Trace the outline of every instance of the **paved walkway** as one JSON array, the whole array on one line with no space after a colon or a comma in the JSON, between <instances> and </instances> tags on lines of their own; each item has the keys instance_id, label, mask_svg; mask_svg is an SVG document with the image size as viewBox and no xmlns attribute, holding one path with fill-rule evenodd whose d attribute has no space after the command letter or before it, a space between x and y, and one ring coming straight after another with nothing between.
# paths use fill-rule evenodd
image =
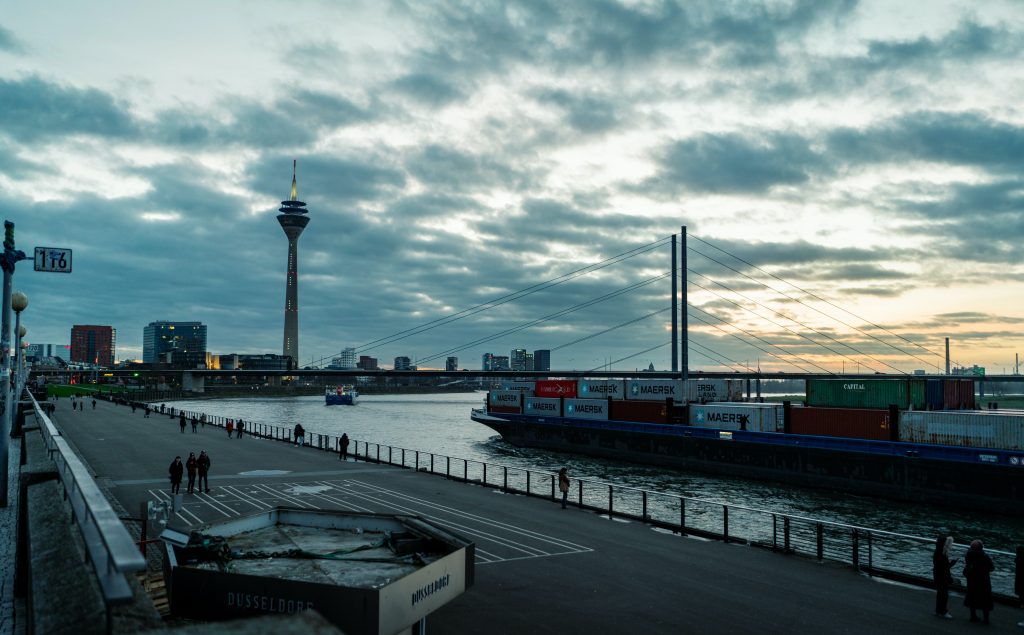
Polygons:
<instances>
[{"instance_id":1,"label":"paved walkway","mask_svg":"<svg viewBox=\"0 0 1024 635\"><path fill-rule=\"evenodd\" d=\"M8 505L0 508L0 635L9 635L25 632L25 620L21 608L24 602L14 600L15 547L17 535L18 495L17 488L20 463L20 439L10 439L10 450L8 468Z\"/></svg>"},{"instance_id":2,"label":"paved walkway","mask_svg":"<svg viewBox=\"0 0 1024 635\"><path fill-rule=\"evenodd\" d=\"M142 501L168 499L167 468L173 456L208 450L213 462L210 493L187 495L178 521L194 524L255 512L279 504L320 509L416 512L477 541L476 586L429 618L430 633L839 633L968 633L980 628L969 623L960 598L950 598L956 620L939 620L932 615L934 593L868 578L843 567L739 545L684 538L635 522L615 520L577 509L561 510L557 504L388 466L339 461L337 455L254 438L230 439L223 429L208 426L196 434L179 432L177 421L154 413L148 420L126 407L100 402L96 411L71 412L69 401L59 400L55 417L60 427L127 510L137 510ZM1014 625L1024 618L1023 612L998 606L989 631L1023 632Z\"/></svg>"}]
</instances>

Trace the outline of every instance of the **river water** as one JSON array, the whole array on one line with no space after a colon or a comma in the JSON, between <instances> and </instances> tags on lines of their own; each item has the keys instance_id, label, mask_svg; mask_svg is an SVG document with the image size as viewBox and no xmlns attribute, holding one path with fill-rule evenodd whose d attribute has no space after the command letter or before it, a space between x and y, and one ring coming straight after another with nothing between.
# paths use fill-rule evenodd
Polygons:
<instances>
[{"instance_id":1,"label":"river water","mask_svg":"<svg viewBox=\"0 0 1024 635\"><path fill-rule=\"evenodd\" d=\"M592 479L617 485L716 501L734 505L926 537L953 535L959 544L979 537L988 548L1012 552L1015 544L1024 544L1024 523L1018 518L923 504L899 502L775 483L701 474L695 472L512 446L489 428L470 419L470 409L483 407L485 392L449 394L361 396L358 406L325 406L323 396L168 401L176 408L290 428L300 421L307 431L339 437L343 432L355 440L394 446L516 468L554 472L565 465L574 478ZM686 520L699 525L699 520L691 515ZM743 522L738 513L730 523ZM708 512L711 521L717 512Z\"/></svg>"}]
</instances>

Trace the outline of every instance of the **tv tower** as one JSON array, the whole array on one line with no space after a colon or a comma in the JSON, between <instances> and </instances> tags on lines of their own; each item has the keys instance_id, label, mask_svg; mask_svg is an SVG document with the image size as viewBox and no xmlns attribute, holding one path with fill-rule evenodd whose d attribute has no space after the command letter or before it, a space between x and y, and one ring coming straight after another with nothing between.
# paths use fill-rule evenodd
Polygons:
<instances>
[{"instance_id":1,"label":"tv tower","mask_svg":"<svg viewBox=\"0 0 1024 635\"><path fill-rule=\"evenodd\" d=\"M293 160L293 178L291 187L290 200L282 201L277 218L288 239L287 281L284 318L283 355L291 357L291 364L297 368L299 364L298 349L298 287L297 264L297 240L309 222L305 203L298 200L296 175L297 161Z\"/></svg>"}]
</instances>

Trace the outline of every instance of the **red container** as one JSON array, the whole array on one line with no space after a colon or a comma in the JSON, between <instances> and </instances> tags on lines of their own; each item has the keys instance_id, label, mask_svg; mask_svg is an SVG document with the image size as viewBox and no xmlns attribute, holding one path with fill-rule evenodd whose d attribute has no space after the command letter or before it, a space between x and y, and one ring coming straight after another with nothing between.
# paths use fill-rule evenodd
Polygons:
<instances>
[{"instance_id":1,"label":"red container","mask_svg":"<svg viewBox=\"0 0 1024 635\"><path fill-rule=\"evenodd\" d=\"M536 382L534 392L536 397L554 397L577 398L577 385L575 380L542 380Z\"/></svg>"},{"instance_id":2,"label":"red container","mask_svg":"<svg viewBox=\"0 0 1024 635\"><path fill-rule=\"evenodd\" d=\"M891 440L888 410L829 408L805 407L803 408L791 408L789 432L793 434L839 437L886 441Z\"/></svg>"},{"instance_id":3,"label":"red container","mask_svg":"<svg viewBox=\"0 0 1024 635\"><path fill-rule=\"evenodd\" d=\"M520 414L520 408L516 406L491 406L487 409L489 413L509 413Z\"/></svg>"},{"instance_id":4,"label":"red container","mask_svg":"<svg viewBox=\"0 0 1024 635\"><path fill-rule=\"evenodd\" d=\"M609 420L663 424L668 423L666 402L640 401L612 400L611 405Z\"/></svg>"},{"instance_id":5,"label":"red container","mask_svg":"<svg viewBox=\"0 0 1024 635\"><path fill-rule=\"evenodd\" d=\"M943 381L944 385L944 396L945 408L950 410L967 409L975 409L974 381L969 379L948 379Z\"/></svg>"}]
</instances>

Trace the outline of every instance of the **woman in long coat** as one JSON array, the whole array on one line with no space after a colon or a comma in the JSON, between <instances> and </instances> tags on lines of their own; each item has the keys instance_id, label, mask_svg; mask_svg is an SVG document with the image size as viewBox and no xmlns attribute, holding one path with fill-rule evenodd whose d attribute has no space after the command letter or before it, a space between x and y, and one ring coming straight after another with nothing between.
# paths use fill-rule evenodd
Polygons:
<instances>
[{"instance_id":1,"label":"woman in long coat","mask_svg":"<svg viewBox=\"0 0 1024 635\"><path fill-rule=\"evenodd\" d=\"M173 462L170 464L169 471L171 486L171 493L176 495L179 491L183 473L184 471L184 465L182 464L180 456L176 456Z\"/></svg>"},{"instance_id":2,"label":"woman in long coat","mask_svg":"<svg viewBox=\"0 0 1024 635\"><path fill-rule=\"evenodd\" d=\"M948 611L948 591L952 580L951 569L958 560L948 558L953 542L953 538L940 536L936 540L935 550L933 554L933 580L936 590L936 615L946 619L952 619L952 615Z\"/></svg>"},{"instance_id":3,"label":"woman in long coat","mask_svg":"<svg viewBox=\"0 0 1024 635\"><path fill-rule=\"evenodd\" d=\"M981 610L983 614L983 622L989 624L989 614L993 607L990 573L994 570L994 565L990 557L984 552L982 540L974 540L971 545L965 557L964 575L967 583L967 590L964 604L970 609L971 614L970 621L975 622L979 621L975 611Z\"/></svg>"},{"instance_id":4,"label":"woman in long coat","mask_svg":"<svg viewBox=\"0 0 1024 635\"><path fill-rule=\"evenodd\" d=\"M191 494L194 492L198 464L195 456L193 452L190 452L189 457L185 463L188 475L188 479L187 492Z\"/></svg>"}]
</instances>

